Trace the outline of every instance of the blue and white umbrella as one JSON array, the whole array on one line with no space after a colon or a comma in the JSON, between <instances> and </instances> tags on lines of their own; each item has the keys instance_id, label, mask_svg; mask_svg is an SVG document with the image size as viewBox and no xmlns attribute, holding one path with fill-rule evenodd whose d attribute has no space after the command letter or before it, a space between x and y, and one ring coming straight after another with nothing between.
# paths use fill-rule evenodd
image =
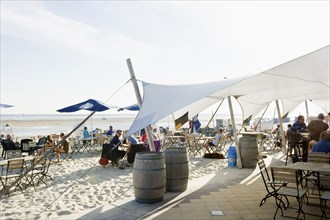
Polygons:
<instances>
[{"instance_id":1,"label":"blue and white umbrella","mask_svg":"<svg viewBox=\"0 0 330 220\"><path fill-rule=\"evenodd\" d=\"M99 101L92 99L91 99L86 100L86 101L69 106L58 110L57 111L62 113L67 112L74 112L82 110L92 111L91 115L92 114L95 112L101 112L110 109L110 106L107 105ZM91 131L93 131L92 120L91 118Z\"/></svg>"},{"instance_id":2,"label":"blue and white umbrella","mask_svg":"<svg viewBox=\"0 0 330 220\"><path fill-rule=\"evenodd\" d=\"M0 102L0 108L6 108L15 107L13 105L1 104Z\"/></svg>"},{"instance_id":3,"label":"blue and white umbrella","mask_svg":"<svg viewBox=\"0 0 330 220\"><path fill-rule=\"evenodd\" d=\"M118 109L117 111L121 111L125 110L136 111L140 110L139 106L137 105L139 104L135 104L131 105L124 107Z\"/></svg>"},{"instance_id":4,"label":"blue and white umbrella","mask_svg":"<svg viewBox=\"0 0 330 220\"><path fill-rule=\"evenodd\" d=\"M105 104L99 101L92 99L91 99L86 100L86 101L69 106L58 110L56 111L61 112L75 112L81 110L85 110L99 112L104 111L110 109L110 106L108 106Z\"/></svg>"}]
</instances>

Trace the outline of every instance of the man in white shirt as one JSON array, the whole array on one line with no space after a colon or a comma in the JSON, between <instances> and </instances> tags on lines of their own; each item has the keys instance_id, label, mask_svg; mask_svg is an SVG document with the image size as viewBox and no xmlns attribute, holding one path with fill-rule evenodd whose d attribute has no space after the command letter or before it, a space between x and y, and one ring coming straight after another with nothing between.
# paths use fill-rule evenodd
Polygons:
<instances>
[{"instance_id":1,"label":"man in white shirt","mask_svg":"<svg viewBox=\"0 0 330 220\"><path fill-rule=\"evenodd\" d=\"M210 152L210 151L209 147L212 146L216 146L218 145L220 140L224 137L223 130L223 128L219 128L219 131L218 129L217 133L212 141L209 141L202 146L205 147L208 152L209 154Z\"/></svg>"}]
</instances>

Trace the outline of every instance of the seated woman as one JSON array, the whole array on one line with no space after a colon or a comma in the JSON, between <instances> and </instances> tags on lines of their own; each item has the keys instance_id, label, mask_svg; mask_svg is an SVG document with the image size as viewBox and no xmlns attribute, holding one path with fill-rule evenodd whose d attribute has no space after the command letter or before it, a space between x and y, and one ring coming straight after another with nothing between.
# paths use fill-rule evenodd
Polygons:
<instances>
[{"instance_id":1,"label":"seated woman","mask_svg":"<svg viewBox=\"0 0 330 220\"><path fill-rule=\"evenodd\" d=\"M56 156L57 160L56 163L59 163L60 161L60 153L68 153L69 149L69 144L67 140L63 138L65 137L64 133L61 133L60 135L61 141L62 143L56 148L55 149Z\"/></svg>"},{"instance_id":2,"label":"seated woman","mask_svg":"<svg viewBox=\"0 0 330 220\"><path fill-rule=\"evenodd\" d=\"M41 156L45 151L45 149L49 149L54 147L54 143L53 140L52 140L50 135L47 135L47 141L44 146L45 147L43 147L38 150L36 155L39 156Z\"/></svg>"}]
</instances>

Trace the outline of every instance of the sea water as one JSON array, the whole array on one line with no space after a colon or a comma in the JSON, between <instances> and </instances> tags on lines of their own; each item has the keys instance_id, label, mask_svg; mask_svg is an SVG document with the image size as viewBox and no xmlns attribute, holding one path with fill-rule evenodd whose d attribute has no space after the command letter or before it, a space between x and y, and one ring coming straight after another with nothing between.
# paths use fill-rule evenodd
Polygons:
<instances>
[{"instance_id":1,"label":"sea water","mask_svg":"<svg viewBox=\"0 0 330 220\"><path fill-rule=\"evenodd\" d=\"M41 135L46 135L55 133L58 134L62 132L67 133L71 131L89 115L86 114L4 114L0 116L0 126L2 133L6 124L10 125L16 137L27 137ZM87 126L89 130L97 128L104 130L108 130L109 126L112 125L114 129L128 130L134 121L136 114L101 114L95 113L92 117L85 122L81 127L77 129L76 134L80 133L84 126ZM224 122L229 120L229 115L216 115L212 121L212 114L200 114L198 118L204 128L207 124L210 128L216 127L216 118L222 118ZM163 127L174 131L174 120L172 116L169 116L162 119L153 125L155 127ZM186 128L189 126L187 122L183 127Z\"/></svg>"}]
</instances>

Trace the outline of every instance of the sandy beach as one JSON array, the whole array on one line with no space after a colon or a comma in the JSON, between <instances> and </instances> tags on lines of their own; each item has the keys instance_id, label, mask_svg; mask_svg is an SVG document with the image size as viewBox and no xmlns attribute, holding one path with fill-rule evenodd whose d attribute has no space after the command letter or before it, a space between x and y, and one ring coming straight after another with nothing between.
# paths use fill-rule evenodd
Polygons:
<instances>
[{"instance_id":1,"label":"sandy beach","mask_svg":"<svg viewBox=\"0 0 330 220\"><path fill-rule=\"evenodd\" d=\"M29 187L22 192L18 188L16 192L12 192L9 197L6 196L0 199L1 206L0 207L0 219L60 219L65 216L80 212L87 209L94 208L101 205L108 205L125 198L134 196L134 192L132 180L133 167L128 167L122 170L116 167L109 166L103 167L98 164L100 156L100 150L77 154L74 161L71 160L62 162L60 165L54 163L50 167L49 173L54 180L47 179L47 188L42 182L35 192L34 187ZM199 157L189 157L189 163L190 171L189 180L196 179L209 174L216 173L227 166L227 160L206 159Z\"/></svg>"}]
</instances>

